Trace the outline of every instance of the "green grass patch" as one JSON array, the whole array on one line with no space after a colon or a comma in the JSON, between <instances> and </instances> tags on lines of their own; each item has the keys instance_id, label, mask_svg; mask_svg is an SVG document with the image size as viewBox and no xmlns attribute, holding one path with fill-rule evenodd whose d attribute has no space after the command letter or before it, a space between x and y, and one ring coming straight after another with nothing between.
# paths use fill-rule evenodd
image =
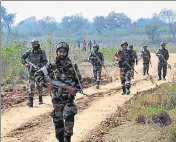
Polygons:
<instances>
[{"instance_id":1,"label":"green grass patch","mask_svg":"<svg viewBox=\"0 0 176 142\"><path fill-rule=\"evenodd\" d=\"M131 109L131 114L134 120L139 123L157 123L160 125L166 125L170 124L171 120L171 119L173 116L173 111L175 111L176 109L176 84L165 84L161 86L157 88L158 89L151 93L146 93L138 96L134 103L132 104Z\"/></svg>"}]
</instances>

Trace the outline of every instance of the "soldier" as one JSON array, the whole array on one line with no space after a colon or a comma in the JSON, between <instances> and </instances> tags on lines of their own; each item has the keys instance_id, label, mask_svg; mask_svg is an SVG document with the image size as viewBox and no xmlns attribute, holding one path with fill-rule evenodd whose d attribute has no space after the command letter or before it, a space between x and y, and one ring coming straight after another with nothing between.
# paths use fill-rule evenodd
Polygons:
<instances>
[{"instance_id":1,"label":"soldier","mask_svg":"<svg viewBox=\"0 0 176 142\"><path fill-rule=\"evenodd\" d=\"M33 49L29 50L25 53L22 55L21 59L23 64L28 68L29 74L29 100L28 105L29 107L33 107L33 101L35 85L35 80L34 75L37 70L35 68L31 68L30 64L25 60L28 59L28 61L37 67L40 68L47 64L48 62L45 52L46 51L43 51L40 47L39 41L35 39L34 38L31 42L32 46ZM42 87L38 85L37 86L39 97L39 104L43 104L42 95Z\"/></svg>"},{"instance_id":2,"label":"soldier","mask_svg":"<svg viewBox=\"0 0 176 142\"><path fill-rule=\"evenodd\" d=\"M99 90L99 84L101 79L101 75L102 67L104 64L104 57L103 53L99 52L99 46L100 45L96 44L94 46L93 44L93 49L94 51L90 54L89 59L89 60L93 66L93 72L95 80L97 90L98 88Z\"/></svg>"},{"instance_id":3,"label":"soldier","mask_svg":"<svg viewBox=\"0 0 176 142\"><path fill-rule=\"evenodd\" d=\"M130 45L129 48L132 53L133 57L133 61L132 64L133 62L132 67L133 69L132 72L131 76L134 80L134 64L136 63L137 66L138 64L138 60L137 56L136 51L133 50L133 45Z\"/></svg>"},{"instance_id":4,"label":"soldier","mask_svg":"<svg viewBox=\"0 0 176 142\"><path fill-rule=\"evenodd\" d=\"M60 42L56 47L56 55L57 53L56 61L53 63L48 64L38 71L35 75L37 82L41 82L40 81L44 76L48 76L52 79L54 80L60 81L63 83L69 84L71 86L75 88L73 92L70 95L67 89L61 88L53 89L52 98L53 108L54 106L53 115L53 121L55 129L55 133L56 137L59 141L60 142L71 142L71 137L73 134L74 121L74 117L77 113L77 108L74 102L75 97L76 93L76 87L78 91L80 89L82 84L78 84L80 82L82 83L82 78L76 64L72 64L71 60L68 57L69 50L69 46L68 44L64 42ZM56 73L53 72L55 71Z\"/></svg>"},{"instance_id":5,"label":"soldier","mask_svg":"<svg viewBox=\"0 0 176 142\"><path fill-rule=\"evenodd\" d=\"M162 70L162 74L163 80L167 80L165 79L167 72L167 60L169 59L169 55L168 50L164 47L166 47L166 43L162 42L160 43L161 47L158 51L157 49L156 55L157 55L159 60L158 61L158 75L159 79L157 80L161 80L161 72Z\"/></svg>"},{"instance_id":6,"label":"soldier","mask_svg":"<svg viewBox=\"0 0 176 142\"><path fill-rule=\"evenodd\" d=\"M118 55L119 57L116 56L116 60L119 61L120 75L121 82L122 86L123 93L121 94L123 95L127 94L128 95L130 94L131 80L131 73L132 67L131 67L133 64L133 56L131 51L127 49L128 45L128 43L124 41L122 41L121 44L122 49L118 51Z\"/></svg>"},{"instance_id":7,"label":"soldier","mask_svg":"<svg viewBox=\"0 0 176 142\"><path fill-rule=\"evenodd\" d=\"M143 48L145 50L141 51L141 56L143 60L143 74L144 76L147 72L147 75L149 75L149 62L151 65L151 57L150 52L151 51L147 50L147 45L144 45Z\"/></svg>"}]
</instances>

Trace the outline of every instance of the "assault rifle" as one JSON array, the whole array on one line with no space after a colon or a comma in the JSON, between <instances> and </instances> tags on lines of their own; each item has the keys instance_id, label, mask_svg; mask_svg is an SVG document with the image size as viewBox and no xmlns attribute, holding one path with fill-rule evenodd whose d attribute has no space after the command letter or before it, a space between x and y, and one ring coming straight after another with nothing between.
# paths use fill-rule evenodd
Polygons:
<instances>
[{"instance_id":1,"label":"assault rifle","mask_svg":"<svg viewBox=\"0 0 176 142\"><path fill-rule=\"evenodd\" d=\"M31 73L31 71L35 71L39 70L39 67L38 67L32 63L31 62L28 62L24 65L26 65Z\"/></svg>"},{"instance_id":2,"label":"assault rifle","mask_svg":"<svg viewBox=\"0 0 176 142\"><path fill-rule=\"evenodd\" d=\"M71 86L70 84L63 83L59 81L53 80L48 77L49 78L37 80L36 82L41 84L41 85L45 87L50 91L54 89L55 88L60 88L60 87L65 89L69 91L69 94L73 95L77 93L75 92L80 92L78 93L82 94L86 96L90 96L84 93L83 92L81 88L81 90Z\"/></svg>"},{"instance_id":3,"label":"assault rifle","mask_svg":"<svg viewBox=\"0 0 176 142\"><path fill-rule=\"evenodd\" d=\"M163 59L166 64L168 64L163 54L158 53L157 55Z\"/></svg>"},{"instance_id":4,"label":"assault rifle","mask_svg":"<svg viewBox=\"0 0 176 142\"><path fill-rule=\"evenodd\" d=\"M96 54L92 52L91 54L95 56L96 56L96 57L105 70L107 73L107 71L104 65L101 60Z\"/></svg>"},{"instance_id":5,"label":"assault rifle","mask_svg":"<svg viewBox=\"0 0 176 142\"><path fill-rule=\"evenodd\" d=\"M130 66L126 60L124 60L124 62L130 69L134 71L138 74L131 66L131 64ZM120 55L116 53L115 56L116 57L121 59Z\"/></svg>"}]
</instances>

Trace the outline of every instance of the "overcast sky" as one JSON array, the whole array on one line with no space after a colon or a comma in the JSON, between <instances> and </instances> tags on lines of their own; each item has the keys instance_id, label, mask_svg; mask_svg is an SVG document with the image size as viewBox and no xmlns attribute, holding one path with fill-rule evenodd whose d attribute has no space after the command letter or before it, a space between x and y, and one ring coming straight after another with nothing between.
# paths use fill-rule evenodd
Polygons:
<instances>
[{"instance_id":1,"label":"overcast sky","mask_svg":"<svg viewBox=\"0 0 176 142\"><path fill-rule=\"evenodd\" d=\"M176 10L176 1L2 1L1 4L6 8L9 13L16 13L16 19L15 23L17 23L31 16L36 16L38 20L39 19L43 18L45 16L49 16L53 17L59 22L60 22L63 16L69 16L78 13L82 13L82 15L92 21L93 17L101 15L106 16L107 16L109 12L114 11L118 13L122 12L126 14L128 16L134 21L139 18L142 17L149 18L151 17L153 13L159 13L161 9L165 8L169 9L173 9Z\"/></svg>"}]
</instances>

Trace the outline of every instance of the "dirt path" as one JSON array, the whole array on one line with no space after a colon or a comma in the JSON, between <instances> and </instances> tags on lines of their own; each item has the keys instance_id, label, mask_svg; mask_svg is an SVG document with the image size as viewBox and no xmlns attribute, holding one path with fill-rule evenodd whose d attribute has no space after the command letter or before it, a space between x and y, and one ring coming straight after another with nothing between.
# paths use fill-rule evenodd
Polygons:
<instances>
[{"instance_id":1,"label":"dirt path","mask_svg":"<svg viewBox=\"0 0 176 142\"><path fill-rule=\"evenodd\" d=\"M36 105L38 100L35 101L35 107L33 108L23 107L25 106L10 109L10 111L4 112L1 117L1 137L3 142L18 141L24 141L24 139L20 138L18 134L14 135L13 134L14 138L6 136L8 135L16 130L19 130L21 134L25 137L25 141L38 141L54 142L56 141L52 124L52 121L50 117L47 117L52 109L50 101L50 97L47 96L43 98L46 104L40 106ZM81 112L76 115L74 131L73 142L77 142L82 140L83 138L109 116L117 110L117 106L122 106L128 99L132 97L132 95L128 96L121 96L121 91L118 91L118 88L120 88L120 81L101 86L101 90L97 90L93 87L85 89L85 93L90 94L104 94L104 96L94 99L87 107L89 108L84 108L82 112ZM137 82L133 88L132 86L132 94L134 94L138 91L143 91L154 87L156 86L149 81L143 79L147 78L142 76L142 63L140 62L136 69L139 73L132 82ZM157 59L152 53L152 69L150 70L150 74L155 77L157 76ZM34 125L38 125L38 127L34 127L33 125L31 129L27 128L29 127L24 128L24 124L29 123L30 121ZM176 54L172 54L168 63L172 64L176 62L175 58ZM46 121L39 127L39 123L35 124L38 119L42 123L46 117ZM84 97L78 93L76 101ZM157 83L164 83L164 81L161 81ZM27 134L25 133L26 129L28 129ZM42 132L38 131L42 128ZM22 131L20 128L23 126ZM169 70L168 73L169 75Z\"/></svg>"}]
</instances>

